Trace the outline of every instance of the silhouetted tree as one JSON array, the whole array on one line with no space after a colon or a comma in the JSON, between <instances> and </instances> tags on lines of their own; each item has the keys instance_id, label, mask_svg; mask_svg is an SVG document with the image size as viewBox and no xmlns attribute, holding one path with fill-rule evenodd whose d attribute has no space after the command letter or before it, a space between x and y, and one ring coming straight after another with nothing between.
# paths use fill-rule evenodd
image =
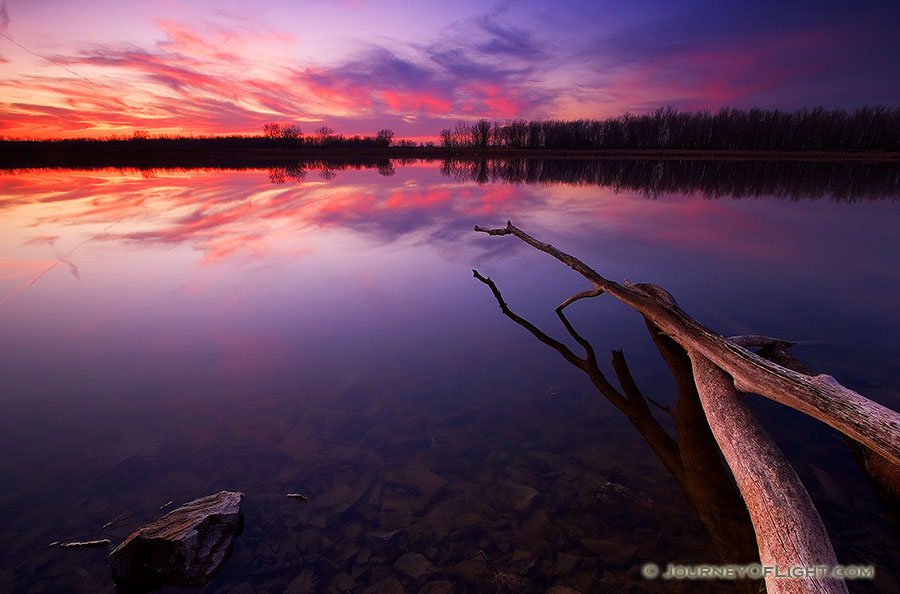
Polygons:
<instances>
[{"instance_id":1,"label":"silhouetted tree","mask_svg":"<svg viewBox=\"0 0 900 594\"><path fill-rule=\"evenodd\" d=\"M279 123L271 122L263 125L264 136L272 140L273 144L277 145L277 141L281 136L281 126Z\"/></svg>"},{"instance_id":2,"label":"silhouetted tree","mask_svg":"<svg viewBox=\"0 0 900 594\"><path fill-rule=\"evenodd\" d=\"M472 142L473 145L480 148L485 148L489 145L491 137L491 123L485 119L481 119L471 128Z\"/></svg>"},{"instance_id":3,"label":"silhouetted tree","mask_svg":"<svg viewBox=\"0 0 900 594\"><path fill-rule=\"evenodd\" d=\"M315 130L315 133L321 146L326 146L329 142L334 134L334 130L326 125L323 125Z\"/></svg>"},{"instance_id":4,"label":"silhouetted tree","mask_svg":"<svg viewBox=\"0 0 900 594\"><path fill-rule=\"evenodd\" d=\"M638 115L627 113L620 117L603 120L549 120L528 122L516 120L501 124L483 119L473 123L460 122L452 129L441 130L442 146L475 148L498 147L523 147L535 149L613 149L752 150L775 151L812 150L836 151L857 150L900 150L900 110L877 106L860 108L851 113L841 110L827 110L821 107L787 112L754 108L748 112L732 108L722 108L715 114L705 111L682 113L670 107L661 108L650 114Z\"/></svg>"},{"instance_id":5,"label":"silhouetted tree","mask_svg":"<svg viewBox=\"0 0 900 594\"><path fill-rule=\"evenodd\" d=\"M302 139L302 130L298 125L292 124L290 125L282 125L280 132L280 137L284 145L284 146L291 147L298 145Z\"/></svg>"},{"instance_id":6,"label":"silhouetted tree","mask_svg":"<svg viewBox=\"0 0 900 594\"><path fill-rule=\"evenodd\" d=\"M394 135L393 131L389 129L383 129L378 131L375 138L375 144L380 147L385 148L390 147L391 143L393 139Z\"/></svg>"}]
</instances>

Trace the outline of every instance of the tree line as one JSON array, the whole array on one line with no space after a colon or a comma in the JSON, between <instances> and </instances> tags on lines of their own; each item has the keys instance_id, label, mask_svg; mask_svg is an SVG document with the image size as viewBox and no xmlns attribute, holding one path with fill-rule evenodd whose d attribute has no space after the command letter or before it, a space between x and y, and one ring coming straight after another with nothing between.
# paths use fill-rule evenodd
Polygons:
<instances>
[{"instance_id":1,"label":"tree line","mask_svg":"<svg viewBox=\"0 0 900 594\"><path fill-rule=\"evenodd\" d=\"M282 124L275 122L264 124L263 131L263 136L271 141L272 146L282 148L292 148L301 146L312 146L330 148L340 147L357 148L390 148L394 138L394 132L389 129L381 129L373 136L362 136L356 135L348 137L337 133L327 125L319 126L311 136L305 136L298 124ZM400 146L404 146L405 141L400 141Z\"/></svg>"},{"instance_id":2,"label":"tree line","mask_svg":"<svg viewBox=\"0 0 900 594\"><path fill-rule=\"evenodd\" d=\"M787 111L754 108L747 111L725 107L714 113L708 111L680 112L670 107L661 108L650 114L638 115L627 113L619 117L604 119L555 120L512 120L502 124L482 119L472 123L460 121L455 127L441 130L440 139L442 147L483 149L494 147L541 149L714 150L797 151L900 150L900 109L876 106L859 108L852 111L818 108Z\"/></svg>"}]
</instances>

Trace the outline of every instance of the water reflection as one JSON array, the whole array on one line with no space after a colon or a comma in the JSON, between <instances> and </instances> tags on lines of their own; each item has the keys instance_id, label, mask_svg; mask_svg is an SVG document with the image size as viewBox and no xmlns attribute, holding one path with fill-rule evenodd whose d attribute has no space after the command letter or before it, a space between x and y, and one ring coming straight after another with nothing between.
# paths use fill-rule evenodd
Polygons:
<instances>
[{"instance_id":1,"label":"water reflection","mask_svg":"<svg viewBox=\"0 0 900 594\"><path fill-rule=\"evenodd\" d=\"M555 311L568 333L585 351L585 357L579 357L564 344L552 338L533 324L510 310L494 282L475 271L475 277L491 289L504 315L527 330L540 341L560 353L566 361L585 373L600 393L625 416L640 434L678 485L692 509L703 524L715 547L721 563L746 565L759 562L755 533L747 509L727 467L709 427L694 382L691 362L685 351L646 319L650 335L676 381L678 396L674 409L662 406L645 397L638 387L621 350L612 350L612 366L622 390L616 389L599 369L596 353L591 343L579 334L561 309ZM674 440L653 414L650 403L673 417L676 436ZM736 580L737 591L749 594L760 592L762 581Z\"/></svg>"},{"instance_id":2,"label":"water reflection","mask_svg":"<svg viewBox=\"0 0 900 594\"><path fill-rule=\"evenodd\" d=\"M663 437L644 400L622 389L617 400L651 439L640 438L587 380L549 357L495 311L469 271L528 270L503 284L523 297L522 312L547 312L570 276L501 242L484 241L471 226L514 219L633 279L666 285L699 318L730 334L753 330L818 341L811 354L843 365L834 375L878 387L884 403L896 397L898 207L892 201L853 204L710 200L666 195L647 201L641 191L586 185L477 184L441 176L436 163L393 164L391 169L288 165L250 170L60 171L22 172L0 177L0 366L4 414L0 420L0 510L10 521L0 538L0 589L99 592L109 581L104 559L85 550L65 557L46 545L61 538L86 538L126 510L147 521L168 501L183 502L219 489L244 489L249 524L224 572L205 592L289 590L327 591L353 582L350 592L402 584L404 591L419 592L420 580L396 569L417 563L432 581L452 581L468 591L495 591L500 576L518 575L528 592L565 584L579 592L649 589L635 577L642 561L710 562L722 548L729 558L741 558L735 544L710 542L691 510L720 495L715 484L693 486L691 457L705 458L692 444L691 398L681 395L671 421L679 426L677 442ZM853 482L829 490L825 481L811 484L837 508L849 563L894 555L868 534L881 524ZM661 349L634 340L633 320L603 313L584 320L569 313L583 337L595 332L625 350L646 394L662 393L673 374L653 368ZM796 453L818 471L817 453L825 452L829 472L841 453L787 420L784 425L797 440ZM731 589L730 583L693 584L708 591ZM284 497L293 491L309 495L309 505ZM131 527L100 536L122 539Z\"/></svg>"},{"instance_id":3,"label":"water reflection","mask_svg":"<svg viewBox=\"0 0 900 594\"><path fill-rule=\"evenodd\" d=\"M827 198L840 202L853 202L859 200L896 199L900 196L900 163L845 163L786 161L672 160L646 160L498 159L494 160L446 160L441 167L442 174L461 181L472 181L480 184L493 183L560 184L610 187L619 190L635 190L652 197L668 194L698 194L709 198L730 197L739 198L769 196L793 200Z\"/></svg>"}]
</instances>

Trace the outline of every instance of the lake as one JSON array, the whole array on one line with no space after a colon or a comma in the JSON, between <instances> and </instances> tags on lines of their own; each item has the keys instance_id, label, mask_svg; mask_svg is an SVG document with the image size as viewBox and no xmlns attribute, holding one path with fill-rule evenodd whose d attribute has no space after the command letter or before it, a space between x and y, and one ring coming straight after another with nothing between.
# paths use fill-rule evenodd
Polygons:
<instances>
[{"instance_id":1,"label":"lake","mask_svg":"<svg viewBox=\"0 0 900 594\"><path fill-rule=\"evenodd\" d=\"M609 297L582 300L567 309L568 320L598 353L599 370L619 389L610 353L619 348L648 407L623 413L585 374L500 311L490 288L473 277L473 269L494 281L512 310L581 356L580 346L554 314L556 305L589 285L566 266L512 238L474 233L473 226L502 227L507 220L583 260L609 279L655 283L668 289L688 313L723 335L764 334L798 342L791 351L804 364L893 409L900 409L900 177L897 166L696 162L385 162L363 166L317 163L239 170L25 170L0 173L0 511L0 592L113 592L104 548L63 549L53 543L109 538L114 545L165 507L223 490L243 491L245 524L224 569L209 585L184 592L232 593L387 592L630 592L735 592L733 582L645 580L642 565L742 563L755 546L728 476L716 470L690 478L688 458L721 469L717 452L710 445L639 315ZM820 511L841 563L875 566L875 579L851 582L854 592L900 592L900 517L896 501L872 486L841 434L790 409L750 394L749 402L794 466Z\"/></svg>"}]
</instances>

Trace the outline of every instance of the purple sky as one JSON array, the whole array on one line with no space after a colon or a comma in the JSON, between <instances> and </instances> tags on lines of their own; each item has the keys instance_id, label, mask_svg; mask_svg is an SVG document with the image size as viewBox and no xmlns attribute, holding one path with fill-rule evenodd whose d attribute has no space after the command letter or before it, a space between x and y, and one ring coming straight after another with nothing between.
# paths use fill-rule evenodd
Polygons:
<instances>
[{"instance_id":1,"label":"purple sky","mask_svg":"<svg viewBox=\"0 0 900 594\"><path fill-rule=\"evenodd\" d=\"M460 120L487 119L596 118L651 111L667 104L682 110L761 107L787 109L816 106L851 108L862 105L900 106L900 52L897 44L900 2L670 2L659 0L624 2L575 1L525 2L323 0L254 2L241 0L0 0L0 135L8 137L94 137L145 129L152 134L259 133L265 121L296 122L308 133L325 123L341 134L369 134L388 126L400 137L425 139Z\"/></svg>"}]
</instances>

